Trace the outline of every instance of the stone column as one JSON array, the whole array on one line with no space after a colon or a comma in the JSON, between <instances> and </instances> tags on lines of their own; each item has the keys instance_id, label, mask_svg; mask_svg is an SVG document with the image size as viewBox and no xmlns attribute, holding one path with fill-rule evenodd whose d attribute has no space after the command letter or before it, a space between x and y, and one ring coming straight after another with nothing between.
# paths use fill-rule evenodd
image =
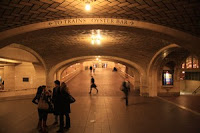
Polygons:
<instances>
[{"instance_id":1,"label":"stone column","mask_svg":"<svg viewBox=\"0 0 200 133\"><path fill-rule=\"evenodd\" d=\"M15 66L13 65L11 66L4 66L4 89L7 90L15 90Z\"/></svg>"},{"instance_id":2,"label":"stone column","mask_svg":"<svg viewBox=\"0 0 200 133\"><path fill-rule=\"evenodd\" d=\"M83 71L84 71L84 68L83 63L80 63L80 70Z\"/></svg>"},{"instance_id":3,"label":"stone column","mask_svg":"<svg viewBox=\"0 0 200 133\"><path fill-rule=\"evenodd\" d=\"M148 75L149 83L148 81L149 85L148 83L149 95L150 97L154 97L157 96L158 90L158 84L157 71L156 70L152 70L152 71L151 75Z\"/></svg>"},{"instance_id":4,"label":"stone column","mask_svg":"<svg viewBox=\"0 0 200 133\"><path fill-rule=\"evenodd\" d=\"M147 76L142 74L140 74L140 95L143 96L149 96L149 90L147 82Z\"/></svg>"},{"instance_id":5,"label":"stone column","mask_svg":"<svg viewBox=\"0 0 200 133\"><path fill-rule=\"evenodd\" d=\"M35 75L34 80L35 82L34 83L36 89L37 87L42 85L46 85L46 75L44 67L40 64L33 63L35 70Z\"/></svg>"}]
</instances>

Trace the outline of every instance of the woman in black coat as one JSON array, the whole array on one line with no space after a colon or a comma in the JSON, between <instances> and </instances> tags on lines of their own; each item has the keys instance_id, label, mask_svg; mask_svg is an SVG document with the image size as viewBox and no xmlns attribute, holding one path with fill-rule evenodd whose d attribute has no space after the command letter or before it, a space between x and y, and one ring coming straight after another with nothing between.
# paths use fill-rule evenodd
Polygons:
<instances>
[{"instance_id":1,"label":"woman in black coat","mask_svg":"<svg viewBox=\"0 0 200 133\"><path fill-rule=\"evenodd\" d=\"M67 131L70 127L70 119L69 114L71 111L70 106L70 102L69 91L66 84L63 82L62 81L60 88L60 92L59 90L56 98L58 100L55 100L59 103L57 109L55 110L59 113L60 121L60 127L58 131L56 132L63 132L64 128L67 129ZM66 118L66 126L64 127L64 114Z\"/></svg>"}]
</instances>

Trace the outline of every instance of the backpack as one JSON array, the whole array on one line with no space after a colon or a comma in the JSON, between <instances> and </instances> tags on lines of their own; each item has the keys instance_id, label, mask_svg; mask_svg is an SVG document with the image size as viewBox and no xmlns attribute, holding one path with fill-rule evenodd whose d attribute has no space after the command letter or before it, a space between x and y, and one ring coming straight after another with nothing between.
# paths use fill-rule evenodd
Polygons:
<instances>
[{"instance_id":1,"label":"backpack","mask_svg":"<svg viewBox=\"0 0 200 133\"><path fill-rule=\"evenodd\" d=\"M44 93L42 93L39 100L38 105L38 109L48 110L49 109L49 105L46 100L46 97Z\"/></svg>"}]
</instances>

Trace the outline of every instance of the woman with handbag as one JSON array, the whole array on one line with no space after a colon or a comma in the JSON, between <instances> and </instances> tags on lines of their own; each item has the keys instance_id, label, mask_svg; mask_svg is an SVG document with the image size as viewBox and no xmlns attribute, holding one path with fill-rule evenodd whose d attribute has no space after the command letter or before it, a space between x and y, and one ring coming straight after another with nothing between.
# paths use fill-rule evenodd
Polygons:
<instances>
[{"instance_id":1,"label":"woman with handbag","mask_svg":"<svg viewBox=\"0 0 200 133\"><path fill-rule=\"evenodd\" d=\"M57 97L58 103L59 101L59 106L57 112L58 110L60 121L60 127L58 131L56 132L63 132L65 127L66 131L67 130L70 128L70 120L69 113L71 112L70 107L70 95L69 90L67 86L64 82L62 82L60 87L60 91L58 91ZM64 116L65 114L66 122L66 126L64 127Z\"/></svg>"},{"instance_id":2,"label":"woman with handbag","mask_svg":"<svg viewBox=\"0 0 200 133\"><path fill-rule=\"evenodd\" d=\"M41 86L39 90L40 90L39 93L38 92L35 98L34 98L32 102L36 104L38 104L38 110L39 120L38 125L39 131L43 131L41 132L45 133L47 132L47 126L46 124L48 112L49 106L48 101L51 101L49 100L50 96L49 92L46 90L46 86ZM37 103L36 101L37 99Z\"/></svg>"}]
</instances>

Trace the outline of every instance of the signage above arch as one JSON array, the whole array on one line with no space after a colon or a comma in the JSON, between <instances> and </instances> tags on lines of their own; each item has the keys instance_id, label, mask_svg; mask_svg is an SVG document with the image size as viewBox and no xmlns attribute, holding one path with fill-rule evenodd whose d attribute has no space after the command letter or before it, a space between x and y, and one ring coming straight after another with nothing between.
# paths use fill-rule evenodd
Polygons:
<instances>
[{"instance_id":1,"label":"signage above arch","mask_svg":"<svg viewBox=\"0 0 200 133\"><path fill-rule=\"evenodd\" d=\"M200 39L187 33L174 29L168 27L150 23L146 22L139 21L133 20L124 19L110 18L74 18L72 19L65 19L49 21L32 24L19 27L12 29L6 31L0 32L0 40L1 40L20 34L37 30L51 28L63 26L83 25L106 25L121 26L134 27L149 30L165 34L185 41L189 41L193 40L195 42L200 41Z\"/></svg>"},{"instance_id":2,"label":"signage above arch","mask_svg":"<svg viewBox=\"0 0 200 133\"><path fill-rule=\"evenodd\" d=\"M59 26L63 26L78 25L90 25L94 24L95 25L99 24L104 25L110 25L125 26L134 26L134 20L119 19L109 18L77 18L73 19L65 19L61 20L49 21L48 24L50 27Z\"/></svg>"}]
</instances>

